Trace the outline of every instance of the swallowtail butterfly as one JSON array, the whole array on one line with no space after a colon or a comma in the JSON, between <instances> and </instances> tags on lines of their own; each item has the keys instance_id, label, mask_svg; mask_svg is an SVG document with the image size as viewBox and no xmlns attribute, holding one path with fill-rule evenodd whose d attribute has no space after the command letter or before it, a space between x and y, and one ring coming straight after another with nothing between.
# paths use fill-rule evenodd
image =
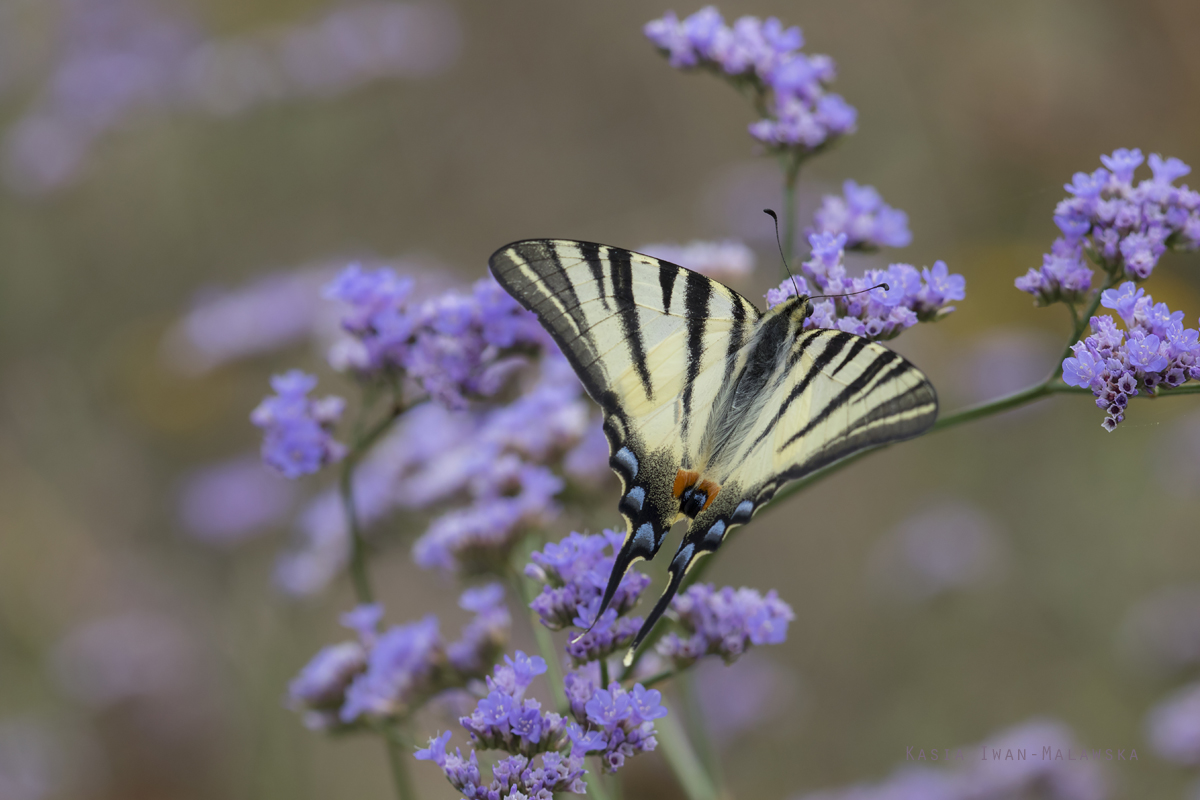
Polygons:
<instances>
[{"instance_id":1,"label":"swallowtail butterfly","mask_svg":"<svg viewBox=\"0 0 1200 800\"><path fill-rule=\"evenodd\" d=\"M628 526L596 618L607 608L624 574L636 560L654 558L674 522L688 517L689 527L669 566L670 582L631 646L626 662L665 610L698 556L716 551L732 528L744 524L785 484L863 449L920 435L935 422L938 406L935 388L921 372L894 351L844 331L803 327L813 308L807 296L793 297L765 313L726 286L675 264L611 246L571 240L525 240L501 248L488 260L493 275L503 288L539 318L569 360L591 397L602 407L611 465L623 484L618 508Z\"/></svg>"}]
</instances>

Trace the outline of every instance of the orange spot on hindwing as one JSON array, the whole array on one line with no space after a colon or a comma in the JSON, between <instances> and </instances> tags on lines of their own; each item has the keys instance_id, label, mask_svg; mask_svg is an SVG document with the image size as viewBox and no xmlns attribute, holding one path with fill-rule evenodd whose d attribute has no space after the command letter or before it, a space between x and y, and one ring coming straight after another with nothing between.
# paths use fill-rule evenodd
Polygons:
<instances>
[{"instance_id":1,"label":"orange spot on hindwing","mask_svg":"<svg viewBox=\"0 0 1200 800\"><path fill-rule=\"evenodd\" d=\"M711 504L720 490L720 486L711 480L701 480L698 472L680 469L677 473L673 488L673 495L681 500L680 512L685 515L693 518Z\"/></svg>"},{"instance_id":2,"label":"orange spot on hindwing","mask_svg":"<svg viewBox=\"0 0 1200 800\"><path fill-rule=\"evenodd\" d=\"M673 491L673 497L680 498L685 491L693 487L699 479L699 473L694 471L679 469L674 482Z\"/></svg>"}]
</instances>

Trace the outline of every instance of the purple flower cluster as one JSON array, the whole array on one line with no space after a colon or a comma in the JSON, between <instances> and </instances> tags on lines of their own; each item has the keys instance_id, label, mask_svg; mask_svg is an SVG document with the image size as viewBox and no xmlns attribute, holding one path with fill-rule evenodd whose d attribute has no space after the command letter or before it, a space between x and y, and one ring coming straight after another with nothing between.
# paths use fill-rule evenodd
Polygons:
<instances>
[{"instance_id":1,"label":"purple flower cluster","mask_svg":"<svg viewBox=\"0 0 1200 800\"><path fill-rule=\"evenodd\" d=\"M647 255L679 265L712 278L721 280L741 278L751 274L755 265L754 252L744 243L734 240L711 242L697 240L684 245L657 243L644 245L637 250Z\"/></svg>"},{"instance_id":2,"label":"purple flower cluster","mask_svg":"<svg viewBox=\"0 0 1200 800\"><path fill-rule=\"evenodd\" d=\"M362 3L332 11L323 18L265 32L225 38L208 38L193 20L162 11L161 5L139 0L68 0L63 4L58 63L28 112L13 125L4 142L6 179L14 188L31 193L46 193L74 181L95 140L132 118L159 110L227 116L273 101L337 95L370 80L385 77L419 77L444 69L458 56L458 23L450 10L432 5L382 2Z\"/></svg>"},{"instance_id":3,"label":"purple flower cluster","mask_svg":"<svg viewBox=\"0 0 1200 800\"><path fill-rule=\"evenodd\" d=\"M567 674L564 683L571 712L577 724L568 729L574 752L596 754L609 772L615 772L623 766L626 760L640 753L654 750L657 745L654 720L667 716L668 710L661 705L661 692L636 684L628 691L613 681L606 690L598 688L599 680L597 667L593 664L586 668Z\"/></svg>"},{"instance_id":4,"label":"purple flower cluster","mask_svg":"<svg viewBox=\"0 0 1200 800\"><path fill-rule=\"evenodd\" d=\"M493 780L488 784L483 783L476 752L472 751L466 759L457 747L454 754L447 753L446 746L452 734L448 731L429 740L429 746L416 752L416 759L432 761L443 770L451 784L468 800L548 800L560 793L586 794L586 785L583 780L584 755L573 753L565 756L557 752L545 752L541 755L542 765L536 768L532 759L518 754L501 759L492 766Z\"/></svg>"},{"instance_id":5,"label":"purple flower cluster","mask_svg":"<svg viewBox=\"0 0 1200 800\"><path fill-rule=\"evenodd\" d=\"M797 293L835 295L864 292L853 296L829 297L813 302L814 312L805 322L805 328L838 329L878 341L890 339L918 322L940 319L954 310L948 303L965 299L965 280L961 275L950 274L945 263L938 260L932 267L919 270L908 264L892 264L885 270L869 270L861 277L848 277L843 261L847 239L847 233L834 234L821 232L808 235L813 256L801 265L802 276L783 281L778 288L769 290L766 296L768 307L774 307ZM889 288L879 287L885 282Z\"/></svg>"},{"instance_id":6,"label":"purple flower cluster","mask_svg":"<svg viewBox=\"0 0 1200 800\"><path fill-rule=\"evenodd\" d=\"M836 235L846 234L846 250L871 250L881 247L904 247L911 243L912 237L908 227L907 215L902 211L888 206L873 186L859 186L854 180L846 180L843 186L843 195L827 195L823 197L821 206L814 215L814 232Z\"/></svg>"},{"instance_id":7,"label":"purple flower cluster","mask_svg":"<svg viewBox=\"0 0 1200 800\"><path fill-rule=\"evenodd\" d=\"M1121 149L1100 158L1104 166L1090 174L1079 172L1065 188L1073 196L1058 203L1053 217L1062 234L1055 242L1040 269L1032 269L1016 281L1017 288L1034 295L1039 306L1059 301L1075 303L1092 287L1092 271L1083 260L1086 255L1114 279L1146 280L1166 249L1193 250L1200 247L1200 193L1173 183L1190 172L1190 168L1178 159L1153 154L1147 159L1153 176L1134 185L1133 175L1144 159L1140 149Z\"/></svg>"},{"instance_id":8,"label":"purple flower cluster","mask_svg":"<svg viewBox=\"0 0 1200 800\"><path fill-rule=\"evenodd\" d=\"M298 370L272 377L271 385L277 395L267 397L253 411L250 418L254 425L265 430L261 452L264 460L289 478L295 478L318 471L323 465L340 460L346 453L345 446L333 439L330 431L340 418L345 406L343 398L331 396L318 400L309 399L308 394L316 387L317 379Z\"/></svg>"},{"instance_id":9,"label":"purple flower cluster","mask_svg":"<svg viewBox=\"0 0 1200 800\"><path fill-rule=\"evenodd\" d=\"M430 615L419 621L393 627L381 633L377 630L384 610L377 604L360 606L342 617L343 624L358 633L358 639L325 647L307 664L289 686L290 706L304 712L305 725L315 730L335 730L371 720L403 718L415 711L434 695L484 677L506 642L511 621L498 583L479 589L469 589L463 594L459 604L476 614L457 641L448 644L441 638L437 617Z\"/></svg>"},{"instance_id":10,"label":"purple flower cluster","mask_svg":"<svg viewBox=\"0 0 1200 800\"><path fill-rule=\"evenodd\" d=\"M752 87L760 112L766 117L749 126L752 137L774 149L790 149L806 155L855 130L857 112L840 96L826 91L836 74L832 58L798 52L805 42L799 27L785 28L776 17L764 21L747 15L728 27L715 7L708 6L681 21L672 11L644 26L645 35L668 57L672 66L684 69L704 67L731 80L735 85Z\"/></svg>"},{"instance_id":11,"label":"purple flower cluster","mask_svg":"<svg viewBox=\"0 0 1200 800\"><path fill-rule=\"evenodd\" d=\"M470 398L491 397L504 387L506 380L525 360L510 354L520 348L539 351L552 345L538 321L488 277L477 282L469 295L453 291L421 302L411 302L412 280L399 277L389 268L366 271L356 264L346 268L325 289L325 297L343 302L349 307L341 325L353 337L336 346L329 359L337 369L351 369L364 377L392 371L416 380L426 394L450 408L465 408Z\"/></svg>"},{"instance_id":12,"label":"purple flower cluster","mask_svg":"<svg viewBox=\"0 0 1200 800\"><path fill-rule=\"evenodd\" d=\"M574 625L582 630L595 623L591 631L568 646L568 651L577 663L595 660L628 645L640 626L642 618L625 616L637 603L650 581L648 576L632 570L625 574L605 614L596 622L595 617L615 559L624 539L622 534L606 529L600 534L587 535L573 532L558 543L549 543L541 550L531 554L532 563L525 567L525 575L544 584L542 590L530 605L545 626L555 631Z\"/></svg>"},{"instance_id":13,"label":"purple flower cluster","mask_svg":"<svg viewBox=\"0 0 1200 800\"><path fill-rule=\"evenodd\" d=\"M1200 332L1183 327L1183 312L1171 312L1165 303L1153 303L1153 299L1131 281L1117 288L1103 291L1100 304L1116 311L1126 325L1126 331L1118 328L1110 314L1090 319L1092 334L1071 347L1074 355L1063 360L1063 379L1066 384L1092 390L1098 406L1108 413L1101 425L1110 433L1122 420L1129 399L1143 391L1155 393L1162 384L1171 389L1193 379L1200 379Z\"/></svg>"},{"instance_id":14,"label":"purple flower cluster","mask_svg":"<svg viewBox=\"0 0 1200 800\"><path fill-rule=\"evenodd\" d=\"M686 635L682 636L675 632L668 633L660 642L657 649L660 656L672 660L677 668L686 667L705 655L719 655L728 663L735 661L750 645L779 644L786 639L788 624L794 617L793 609L772 590L764 596L752 589L725 587L717 590L710 584L689 587L672 601L671 611L683 628Z\"/></svg>"},{"instance_id":15,"label":"purple flower cluster","mask_svg":"<svg viewBox=\"0 0 1200 800\"><path fill-rule=\"evenodd\" d=\"M522 651L517 651L515 660L506 656L506 663L495 666L495 675L487 678L488 695L480 700L473 714L459 718L460 723L468 732L475 747L482 749L496 749L529 757L541 752L561 750L567 740L567 723L560 714L542 711L538 700L523 697L534 676L547 672L546 662L540 657L529 658Z\"/></svg>"},{"instance_id":16,"label":"purple flower cluster","mask_svg":"<svg viewBox=\"0 0 1200 800\"><path fill-rule=\"evenodd\" d=\"M609 475L608 447L579 384L564 357L556 350L548 350L529 377L535 380L527 390L503 407L479 403L459 412L431 402L411 408L362 460L354 474L354 494L361 523L369 527L396 510L446 508L414 544L414 559L423 567L451 572L492 573L506 569L510 547L529 530L546 525L559 512L555 499L565 482L549 468L561 466L566 476L589 483ZM349 553L349 538L339 497L332 490L317 496L299 516L296 543L281 557L276 580L290 594L310 594L321 589L342 570Z\"/></svg>"}]
</instances>

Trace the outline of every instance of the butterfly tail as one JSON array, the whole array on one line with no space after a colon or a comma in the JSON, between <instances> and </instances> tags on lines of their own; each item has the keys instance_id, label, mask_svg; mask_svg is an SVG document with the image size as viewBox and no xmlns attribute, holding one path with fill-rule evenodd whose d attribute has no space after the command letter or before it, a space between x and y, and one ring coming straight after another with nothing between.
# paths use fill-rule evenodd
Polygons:
<instances>
[{"instance_id":1,"label":"butterfly tail","mask_svg":"<svg viewBox=\"0 0 1200 800\"><path fill-rule=\"evenodd\" d=\"M617 555L596 616L597 621L609 607L624 576L636 561L653 559L661 543L661 535L656 534L652 523L644 522L632 535L628 535Z\"/></svg>"}]
</instances>

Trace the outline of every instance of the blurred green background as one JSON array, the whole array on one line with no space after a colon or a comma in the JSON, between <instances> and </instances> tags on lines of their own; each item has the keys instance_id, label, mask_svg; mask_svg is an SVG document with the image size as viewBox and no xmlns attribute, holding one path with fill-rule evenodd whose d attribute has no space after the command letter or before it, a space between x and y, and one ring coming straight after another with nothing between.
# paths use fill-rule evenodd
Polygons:
<instances>
[{"instance_id":1,"label":"blurred green background","mask_svg":"<svg viewBox=\"0 0 1200 800\"><path fill-rule=\"evenodd\" d=\"M670 7L656 2L450 2L462 36L457 60L430 77L381 79L341 92L282 100L223 117L164 107L133 113L95 140L73 180L48 192L0 190L0 724L46 736L58 786L44 796L82 798L300 798L388 796L386 767L378 741L313 736L281 704L287 680L321 644L337 639L336 615L354 603L345 580L315 599L289 601L271 587L272 561L288 535L282 529L235 549L217 550L184 535L176 511L182 475L258 447L248 416L272 373L294 364L321 372L324 391L343 387L307 346L185 377L163 357L162 337L205 287L234 288L271 271L358 255L432 257L464 282L483 275L488 254L509 240L550 235L623 245L743 236L759 249L758 273L735 286L755 300L778 278L773 240L759 209L780 203L772 162L755 157L746 104L718 80L673 71L642 36L641 25ZM1187 397L1134 404L1118 432L1105 435L1089 398L1059 397L1005 417L926 437L871 457L765 515L721 553L709 579L779 591L797 612L787 644L768 653L790 684L786 709L724 741L721 761L735 797L781 797L885 776L911 747L959 747L1037 715L1063 720L1086 746L1138 748L1139 762L1107 765L1113 798L1179 797L1194 776L1151 756L1143 715L1187 675L1140 668L1120 642L1129 608L1163 587L1200 580L1198 437L1200 404ZM848 178L873 185L909 216L915 243L886 257L923 266L940 258L967 277L967 298L947 321L914 329L896 343L934 379L947 409L1011 388L988 355L1012 346L1034 380L1051 369L1068 332L1065 309L1036 310L1011 281L1039 260L1057 234L1050 215L1073 171L1096 169L1099 154L1130 146L1200 164L1200 5L1188 0L1016 0L1012 2L905 0L724 3L725 17L775 15L804 29L807 52L829 53L838 63L837 91L859 110L859 132L804 169L804 207ZM878 542L910 516L946 499L970 504L990 520L1007 556L995 579L924 604L881 601L871 590L869 562ZM163 690L97 709L72 699L50 669L57 642L78 626L106 616L147 612L174 620L188 636L178 680ZM0 129L13 127L36 102L62 55L62 5L46 0L0 0ZM320 0L162 0L155 11L189 18L208 36L236 36L309 19L334 7ZM455 587L414 567L400 544L384 550L375 569L392 620L451 607ZM1194 322L1200 307L1198 257L1167 254L1146 289ZM627 796L674 797L670 774L655 755L628 769ZM415 770L426 798L454 796L432 765Z\"/></svg>"}]
</instances>

